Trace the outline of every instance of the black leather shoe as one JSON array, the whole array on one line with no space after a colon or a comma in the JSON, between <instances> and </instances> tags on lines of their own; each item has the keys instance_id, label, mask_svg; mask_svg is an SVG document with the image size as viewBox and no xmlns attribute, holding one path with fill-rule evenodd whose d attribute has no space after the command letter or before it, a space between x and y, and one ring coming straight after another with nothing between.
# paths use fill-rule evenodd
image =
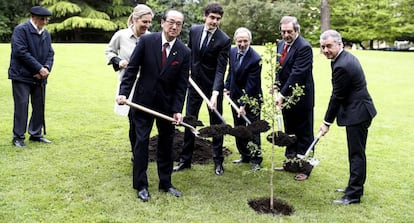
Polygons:
<instances>
[{"instance_id":1,"label":"black leather shoe","mask_svg":"<svg viewBox=\"0 0 414 223\"><path fill-rule=\"evenodd\" d=\"M176 197L181 197L183 195L182 192L181 192L175 188L173 187L171 187L167 189L160 189L160 191L167 193L168 193L175 196Z\"/></svg>"},{"instance_id":2,"label":"black leather shoe","mask_svg":"<svg viewBox=\"0 0 414 223\"><path fill-rule=\"evenodd\" d=\"M346 196L342 197L342 198L338 200L335 200L331 203L334 204L339 204L346 205L356 203L360 203L360 198L351 198L347 196Z\"/></svg>"},{"instance_id":3,"label":"black leather shoe","mask_svg":"<svg viewBox=\"0 0 414 223\"><path fill-rule=\"evenodd\" d=\"M177 172L185 169L189 169L191 168L191 164L188 164L184 162L179 162L173 169L174 172Z\"/></svg>"},{"instance_id":4,"label":"black leather shoe","mask_svg":"<svg viewBox=\"0 0 414 223\"><path fill-rule=\"evenodd\" d=\"M23 139L14 138L12 141L12 144L17 147L25 147L25 144Z\"/></svg>"},{"instance_id":5,"label":"black leather shoe","mask_svg":"<svg viewBox=\"0 0 414 223\"><path fill-rule=\"evenodd\" d=\"M219 164L215 164L215 174L218 175L222 175L224 173L224 169L222 164L220 162Z\"/></svg>"},{"instance_id":6,"label":"black leather shoe","mask_svg":"<svg viewBox=\"0 0 414 223\"><path fill-rule=\"evenodd\" d=\"M147 202L149 199L150 195L147 189L146 188L139 190L137 193L137 197L144 202Z\"/></svg>"},{"instance_id":7,"label":"black leather shoe","mask_svg":"<svg viewBox=\"0 0 414 223\"><path fill-rule=\"evenodd\" d=\"M29 140L32 141L44 143L49 144L51 143L51 141L44 137L36 137L30 136Z\"/></svg>"},{"instance_id":8,"label":"black leather shoe","mask_svg":"<svg viewBox=\"0 0 414 223\"><path fill-rule=\"evenodd\" d=\"M245 163L249 163L250 161L251 160L243 159L239 159L237 160L233 160L232 163L237 164Z\"/></svg>"},{"instance_id":9,"label":"black leather shoe","mask_svg":"<svg viewBox=\"0 0 414 223\"><path fill-rule=\"evenodd\" d=\"M256 170L260 170L261 169L261 165L257 163L253 163L251 167L251 170L254 170L252 171Z\"/></svg>"}]
</instances>

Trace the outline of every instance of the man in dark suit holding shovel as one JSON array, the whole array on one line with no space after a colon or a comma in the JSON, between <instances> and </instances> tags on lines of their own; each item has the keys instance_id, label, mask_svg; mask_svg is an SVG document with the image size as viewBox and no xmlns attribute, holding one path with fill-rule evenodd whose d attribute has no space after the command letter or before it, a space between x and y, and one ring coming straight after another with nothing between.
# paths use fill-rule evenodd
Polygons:
<instances>
[{"instance_id":1,"label":"man in dark suit holding shovel","mask_svg":"<svg viewBox=\"0 0 414 223\"><path fill-rule=\"evenodd\" d=\"M126 104L127 98L130 93L138 72L140 70L140 75L138 79L132 101L148 108L172 117L176 120L176 124L182 122L182 117L181 112L183 107L188 81L190 61L190 51L177 37L181 32L184 21L184 15L180 12L171 9L166 11L161 21L162 32L153 33L142 36L138 44L135 48L133 52L129 63L120 85L119 95L116 100L118 104ZM159 117L155 117L142 111L133 109L131 115L132 120L135 126L136 141L133 150L134 157L133 168L133 188L137 190L137 194L138 198L145 202L149 200L150 195L148 191L148 181L146 171L148 167L148 154L149 138L155 118L158 131L157 158L157 164L159 180L159 190L173 195L180 198L183 194L171 184L171 174L173 170L173 150L174 126L171 122Z\"/></svg>"},{"instance_id":2,"label":"man in dark suit holding shovel","mask_svg":"<svg viewBox=\"0 0 414 223\"><path fill-rule=\"evenodd\" d=\"M348 156L350 168L350 176L347 187L344 191L344 195L341 199L333 201L333 204L345 204L360 203L360 199L363 194L364 185L366 177L366 159L365 150L368 133L368 129L372 120L376 114L376 110L371 97L367 89L367 85L364 72L357 58L348 52L343 50L342 38L338 32L334 30L326 30L320 37L320 46L323 53L327 58L332 60L331 64L332 70L332 81L333 89L323 123L320 127L320 131L325 135L336 118L338 126L345 126L346 130L348 146Z\"/></svg>"},{"instance_id":3,"label":"man in dark suit holding shovel","mask_svg":"<svg viewBox=\"0 0 414 223\"><path fill-rule=\"evenodd\" d=\"M236 46L231 48L229 64L230 64L229 72L226 79L224 93L229 95L232 101L240 107L239 111L232 110L233 117L235 126L246 126L246 120L242 119L241 115L245 115L250 123L260 119L261 101L262 90L261 87L261 72L262 68L260 55L250 46L252 39L252 33L246 28L242 27L235 30L234 39ZM240 159L232 161L237 164L252 162L251 170L257 170L262 169L260 165L262 161L260 145L261 147L260 133L255 133L251 139L252 140L240 137L235 137L237 148L240 154ZM251 106L240 101L243 95L251 98L255 98L258 102L257 113L253 112ZM255 144L250 147L248 142L250 141Z\"/></svg>"},{"instance_id":4,"label":"man in dark suit holding shovel","mask_svg":"<svg viewBox=\"0 0 414 223\"><path fill-rule=\"evenodd\" d=\"M205 24L192 26L189 35L189 41L188 45L191 50L191 76L194 81L210 100L208 105L211 110L209 114L210 118L210 124L223 124L221 117L212 111L222 114L222 109L224 77L229 56L229 52L231 45L231 40L219 27L220 22L224 12L222 6L217 3L209 3L204 11ZM195 137L189 129L185 129L183 149L180 155L180 161L173 171L179 171L187 168L191 168L191 162L193 153ZM186 116L193 116L198 118L200 108L203 102L203 98L199 94L194 87L189 87L188 91L186 109ZM213 137L213 158L215 165L214 171L216 175L222 175L224 171L223 164L224 157L222 152L223 140L223 135Z\"/></svg>"}]
</instances>

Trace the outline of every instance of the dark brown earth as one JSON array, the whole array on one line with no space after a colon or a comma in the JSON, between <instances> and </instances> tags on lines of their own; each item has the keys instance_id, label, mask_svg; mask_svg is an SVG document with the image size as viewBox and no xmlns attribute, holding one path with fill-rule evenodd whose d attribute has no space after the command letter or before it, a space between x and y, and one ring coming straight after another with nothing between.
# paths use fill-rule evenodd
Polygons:
<instances>
[{"instance_id":1,"label":"dark brown earth","mask_svg":"<svg viewBox=\"0 0 414 223\"><path fill-rule=\"evenodd\" d=\"M198 138L196 136L195 140L194 153L193 152L192 163L195 164L209 164L212 159L212 141L210 140ZM177 129L176 129L173 148L174 154L174 160L178 162L179 158L178 156L182 150L182 146L184 135L184 133ZM156 162L156 149L158 137L157 135L151 138L150 137L149 148L149 162ZM223 155L226 156L230 155L232 152L228 148L224 147L223 150Z\"/></svg>"},{"instance_id":2,"label":"dark brown earth","mask_svg":"<svg viewBox=\"0 0 414 223\"><path fill-rule=\"evenodd\" d=\"M227 134L240 137L251 138L253 133L265 132L271 128L266 121L259 120L261 121L255 122L248 126L238 126L233 128L229 125L214 125L202 128L199 130L200 136L207 137L218 136ZM285 202L276 198L272 201L274 202L273 209L270 208L270 198L262 198L248 201L249 206L257 212L262 214L283 215L292 215L295 209ZM196 137L192 162L194 164L209 164L212 160L212 141L208 139L204 139ZM179 160L179 155L182 149L182 145L184 136L184 133L178 129L176 129L173 148L174 154L174 160L178 162ZM295 137L287 135L279 131L277 135L274 133L276 143L280 144L281 146L285 146L285 144L289 144L295 141ZM156 161L156 149L158 137L155 136L150 139L149 148L149 161L152 162ZM185 122L193 126L204 126L201 122L191 119L185 120ZM224 147L223 150L223 156L229 156L232 152L228 149ZM272 143L271 137L268 142ZM271 133L268 137L272 135Z\"/></svg>"},{"instance_id":3,"label":"dark brown earth","mask_svg":"<svg viewBox=\"0 0 414 223\"><path fill-rule=\"evenodd\" d=\"M294 208L285 202L279 199L275 198L273 200L273 209L270 208L270 198L258 198L260 199L252 200L248 201L248 205L254 210L259 213L263 214L282 215L292 215L294 212Z\"/></svg>"}]
</instances>

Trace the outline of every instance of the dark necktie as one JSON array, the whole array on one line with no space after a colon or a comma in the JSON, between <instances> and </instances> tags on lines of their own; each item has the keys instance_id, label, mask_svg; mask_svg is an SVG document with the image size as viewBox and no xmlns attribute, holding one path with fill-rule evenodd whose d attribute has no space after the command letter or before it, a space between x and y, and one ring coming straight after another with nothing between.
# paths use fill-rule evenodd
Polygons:
<instances>
[{"instance_id":1,"label":"dark necktie","mask_svg":"<svg viewBox=\"0 0 414 223\"><path fill-rule=\"evenodd\" d=\"M167 42L163 44L162 51L162 62L161 60L162 64L162 67L164 67L166 62L167 56L166 49L168 48L169 44L168 42Z\"/></svg>"},{"instance_id":2,"label":"dark necktie","mask_svg":"<svg viewBox=\"0 0 414 223\"><path fill-rule=\"evenodd\" d=\"M201 52L205 52L204 51L207 46L208 41L210 33L210 32L206 30L206 35L203 41L201 48Z\"/></svg>"},{"instance_id":3,"label":"dark necktie","mask_svg":"<svg viewBox=\"0 0 414 223\"><path fill-rule=\"evenodd\" d=\"M236 67L236 71L238 69L241 64L241 60L244 55L244 53L245 52L241 51L237 53L236 58L236 65L235 63Z\"/></svg>"},{"instance_id":4,"label":"dark necktie","mask_svg":"<svg viewBox=\"0 0 414 223\"><path fill-rule=\"evenodd\" d=\"M241 59L244 55L244 53L245 52L242 51L238 52L236 59L240 66L241 62Z\"/></svg>"},{"instance_id":5,"label":"dark necktie","mask_svg":"<svg viewBox=\"0 0 414 223\"><path fill-rule=\"evenodd\" d=\"M280 65L283 65L285 59L288 52L289 45L285 43L284 46L284 48L279 61Z\"/></svg>"}]
</instances>

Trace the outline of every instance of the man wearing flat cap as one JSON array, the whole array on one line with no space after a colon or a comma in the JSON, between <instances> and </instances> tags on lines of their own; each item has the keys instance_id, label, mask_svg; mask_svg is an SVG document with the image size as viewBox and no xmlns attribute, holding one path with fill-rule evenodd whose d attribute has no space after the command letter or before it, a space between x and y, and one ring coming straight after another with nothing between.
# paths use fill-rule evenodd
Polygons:
<instances>
[{"instance_id":1,"label":"man wearing flat cap","mask_svg":"<svg viewBox=\"0 0 414 223\"><path fill-rule=\"evenodd\" d=\"M28 21L16 26L13 32L11 42L11 56L8 76L12 83L12 89L14 104L13 137L12 144L17 147L25 147L25 134L27 129L30 136L28 140L43 143L50 143L52 142L44 137L45 131L44 111L45 99L45 88L49 74L52 68L54 59L54 51L51 45L51 36L44 27L52 13L46 9L40 6L35 6L30 9L31 18ZM31 102L32 110L29 125L27 125L28 115L29 97Z\"/></svg>"}]
</instances>

